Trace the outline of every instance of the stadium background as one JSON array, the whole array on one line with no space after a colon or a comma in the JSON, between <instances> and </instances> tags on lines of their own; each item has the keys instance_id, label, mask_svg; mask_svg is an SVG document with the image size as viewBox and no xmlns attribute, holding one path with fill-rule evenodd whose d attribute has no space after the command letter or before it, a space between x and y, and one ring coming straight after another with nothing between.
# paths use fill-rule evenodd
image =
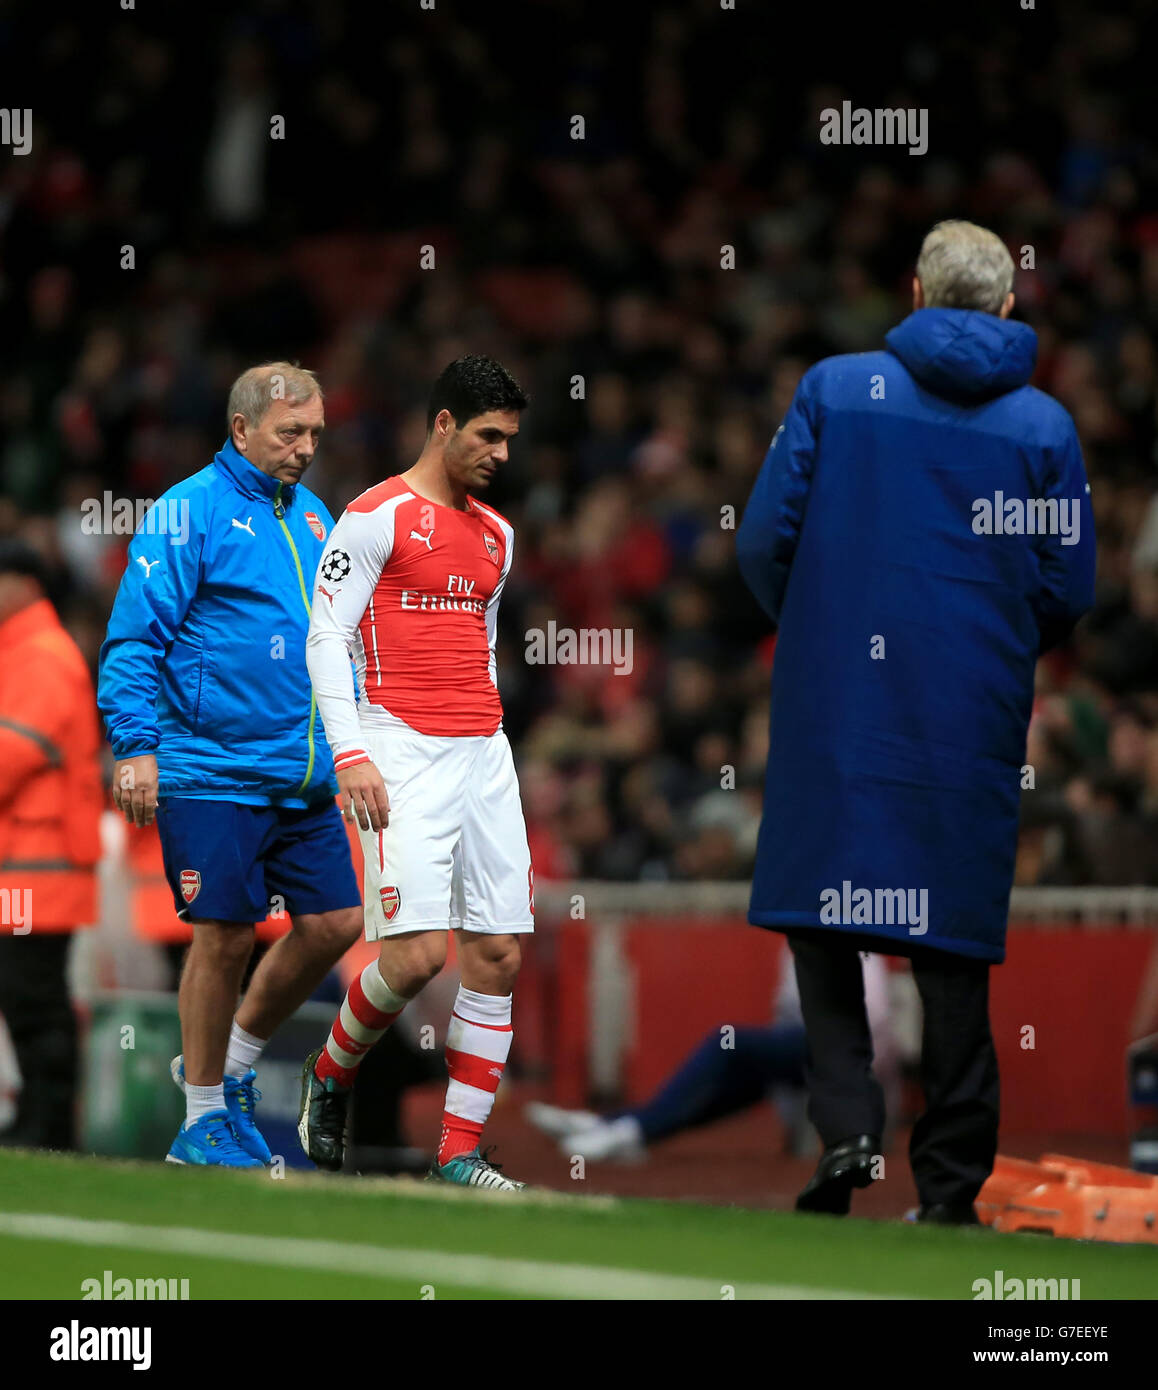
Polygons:
<instances>
[{"instance_id":1,"label":"stadium background","mask_svg":"<svg viewBox=\"0 0 1158 1390\"><path fill-rule=\"evenodd\" d=\"M604 9L566 0L474 7L263 3L199 7L195 24L134 12L68 14L0 4L0 41L12 105L33 109L32 153L0 158L0 533L30 537L62 566L61 611L94 665L128 538L81 531L84 498L153 496L205 464L222 442L225 390L246 364L289 355L320 372L327 394L327 442L307 481L333 509L418 455L428 386L444 363L468 350L498 356L532 393L520 438L489 496L518 530L517 563L501 611L499 669L507 726L515 745L539 882L735 882L750 873L758 821L773 640L739 578L720 508L740 509L801 372L823 354L872 348L908 310L911 270L922 235L941 216L973 217L1036 259L1015 281L1019 313L1039 332L1038 384L1075 415L1092 484L1099 537L1098 603L1072 643L1041 666L1017 877L1019 886L1158 886L1158 504L1155 500L1158 160L1149 63L1158 16L1142 2L1103 15L1087 4L989 6L957 25L952 15L792 15L700 3ZM1084 1125L1092 1152L1123 1159L1128 1122L1121 1033L1157 1027L1152 933L1122 929L1027 932L1012 1018L1034 982L1060 1043L1024 1087L1026 1123L1051 1132L1082 1065L1081 1098L1112 1096ZM767 1018L780 941L730 923L627 937L635 989L695 988L685 1040L640 996L627 1092L640 1091L710 1021ZM566 921L541 933L519 1027L523 1083L574 1101L590 1090L590 944ZM769 1201L809 1165L770 1185L772 1113L672 1145L672 1158L605 1183L687 1196L714 1165L729 1197ZM820 145L817 112L848 98L854 105L929 108L930 151ZM634 671L526 664L522 634L551 620L573 627L632 628ZM548 1162L506 1105L495 1134L533 1159L531 1178ZM123 949L89 963L108 985L131 957ZM1098 1020L1117 1029L1089 1066ZM285 116L285 140L269 139L269 114ZM586 117L586 139L569 138L574 113ZM736 768L736 790L720 789L722 766ZM436 268L420 270L421 246L435 247Z\"/></svg>"}]
</instances>

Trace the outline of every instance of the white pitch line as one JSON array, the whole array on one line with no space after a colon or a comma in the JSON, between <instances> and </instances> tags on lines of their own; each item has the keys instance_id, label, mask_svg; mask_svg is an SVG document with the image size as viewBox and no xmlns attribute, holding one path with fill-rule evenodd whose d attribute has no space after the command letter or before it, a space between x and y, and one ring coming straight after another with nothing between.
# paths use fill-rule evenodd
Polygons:
<instances>
[{"instance_id":1,"label":"white pitch line","mask_svg":"<svg viewBox=\"0 0 1158 1390\"><path fill-rule=\"evenodd\" d=\"M811 1299L840 1300L877 1297L866 1293L739 1280L718 1282L711 1279L646 1273L613 1267L531 1261L510 1258L286 1237L265 1236L68 1217L47 1213L0 1213L0 1233L20 1238L154 1251L175 1255L201 1256L240 1263L315 1270L340 1274L354 1283L360 1274L415 1281L415 1297L424 1284L491 1288L517 1295L610 1300L720 1300L725 1287L732 1287L736 1299L781 1300Z\"/></svg>"}]
</instances>

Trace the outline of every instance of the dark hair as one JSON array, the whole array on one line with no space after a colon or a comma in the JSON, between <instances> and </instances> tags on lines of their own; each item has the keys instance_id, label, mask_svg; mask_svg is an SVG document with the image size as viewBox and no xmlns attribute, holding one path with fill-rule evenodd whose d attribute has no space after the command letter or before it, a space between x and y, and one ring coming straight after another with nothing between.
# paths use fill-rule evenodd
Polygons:
<instances>
[{"instance_id":1,"label":"dark hair","mask_svg":"<svg viewBox=\"0 0 1158 1390\"><path fill-rule=\"evenodd\" d=\"M0 574L13 573L23 575L36 580L44 597L48 599L59 612L73 587L69 572L47 557L35 546L15 536L0 538Z\"/></svg>"},{"instance_id":2,"label":"dark hair","mask_svg":"<svg viewBox=\"0 0 1158 1390\"><path fill-rule=\"evenodd\" d=\"M0 539L0 573L17 573L35 579L47 593L51 584L51 567L43 554L26 541L15 538Z\"/></svg>"},{"instance_id":3,"label":"dark hair","mask_svg":"<svg viewBox=\"0 0 1158 1390\"><path fill-rule=\"evenodd\" d=\"M480 355L469 355L458 359L443 369L432 390L427 411L427 434L432 431L436 417L444 408L449 411L460 428L471 419L492 410L507 410L522 411L529 404L529 397L506 369L494 359Z\"/></svg>"}]
</instances>

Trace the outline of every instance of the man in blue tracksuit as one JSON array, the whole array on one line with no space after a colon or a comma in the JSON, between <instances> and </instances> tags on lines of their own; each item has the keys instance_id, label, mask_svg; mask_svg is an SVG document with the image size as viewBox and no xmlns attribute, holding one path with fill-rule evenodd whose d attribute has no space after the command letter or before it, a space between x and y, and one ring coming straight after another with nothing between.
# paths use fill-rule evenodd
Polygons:
<instances>
[{"instance_id":1,"label":"man in blue tracksuit","mask_svg":"<svg viewBox=\"0 0 1158 1390\"><path fill-rule=\"evenodd\" d=\"M913 314L886 336L887 350L826 359L805 374L765 459L736 539L744 579L778 627L772 686L771 745L749 921L787 933L794 955L808 1039L810 1115L826 1146L816 1174L797 1200L798 1209L847 1213L852 1189L872 1181L884 1116L864 1011L857 948L910 956L924 1006L922 1073L927 1109L913 1130L910 1153L924 1220L971 1223L976 1194L993 1167L999 1113L997 1064L988 1022L988 970L1003 960L1027 733L1037 656L1066 637L1093 599L1095 551L1089 492L1075 428L1065 408L1027 384L1036 360L1036 334L1011 320L1013 261L997 236L968 222L949 222L932 229L917 260Z\"/></svg>"},{"instance_id":2,"label":"man in blue tracksuit","mask_svg":"<svg viewBox=\"0 0 1158 1390\"><path fill-rule=\"evenodd\" d=\"M247 370L232 386L228 408L230 437L209 466L172 488L149 510L133 539L100 657L98 700L115 758L113 797L132 825L157 824L175 906L194 930L178 993L184 1053L173 1061L173 1078L185 1091L187 1115L167 1157L172 1162L254 1167L270 1162L270 1153L254 1122L256 1060L273 1031L302 1003L362 930L361 898L340 813L333 765L304 661L312 582L333 519L319 499L300 484L324 429L323 395L312 372L277 361ZM292 928L262 959L233 1018L257 922L279 909L289 913Z\"/></svg>"}]
</instances>

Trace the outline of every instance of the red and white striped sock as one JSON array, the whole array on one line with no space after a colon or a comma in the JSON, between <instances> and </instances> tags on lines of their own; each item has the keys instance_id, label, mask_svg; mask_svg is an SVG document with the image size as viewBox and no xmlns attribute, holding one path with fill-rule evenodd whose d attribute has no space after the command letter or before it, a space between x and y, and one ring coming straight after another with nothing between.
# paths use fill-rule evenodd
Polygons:
<instances>
[{"instance_id":1,"label":"red and white striped sock","mask_svg":"<svg viewBox=\"0 0 1158 1390\"><path fill-rule=\"evenodd\" d=\"M447 1090L437 1161L441 1166L454 1156L477 1148L507 1061L513 1035L511 1021L512 995L496 996L479 993L460 986L449 1026L445 1056L450 1078Z\"/></svg>"},{"instance_id":2,"label":"red and white striped sock","mask_svg":"<svg viewBox=\"0 0 1158 1390\"><path fill-rule=\"evenodd\" d=\"M372 961L351 984L330 1032L326 1045L315 1064L314 1073L321 1081L332 1077L342 1088L351 1086L364 1055L383 1034L409 1001L393 991L380 975L377 961Z\"/></svg>"}]
</instances>

